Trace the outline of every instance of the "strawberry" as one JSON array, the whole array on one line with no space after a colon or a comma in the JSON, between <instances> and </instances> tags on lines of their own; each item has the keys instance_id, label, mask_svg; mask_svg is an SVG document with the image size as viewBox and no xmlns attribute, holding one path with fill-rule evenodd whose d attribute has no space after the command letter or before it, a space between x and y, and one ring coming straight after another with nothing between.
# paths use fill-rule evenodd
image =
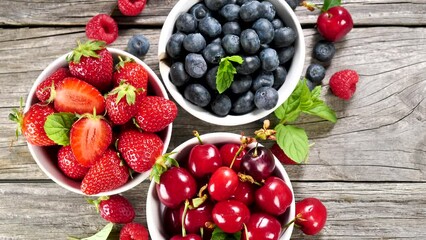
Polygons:
<instances>
[{"instance_id":1,"label":"strawberry","mask_svg":"<svg viewBox=\"0 0 426 240\"><path fill-rule=\"evenodd\" d=\"M70 144L73 152L78 162L83 166L89 167L93 165L102 155L110 145L112 141L112 129L111 127L102 116L91 115L87 114L88 115L84 115L72 125L70 132Z\"/></svg>"},{"instance_id":2,"label":"strawberry","mask_svg":"<svg viewBox=\"0 0 426 240\"><path fill-rule=\"evenodd\" d=\"M18 127L16 133L18 137L19 132L25 137L28 143L39 146L48 146L55 145L55 142L48 137L44 129L44 125L48 116L55 113L55 109L50 105L38 103L31 106L27 112L23 114L22 105L22 101L20 110L13 109L13 113L9 114L9 119L18 123Z\"/></svg>"},{"instance_id":3,"label":"strawberry","mask_svg":"<svg viewBox=\"0 0 426 240\"><path fill-rule=\"evenodd\" d=\"M36 94L37 98L42 102L45 102L49 100L51 92L52 87L52 83L55 88L57 87L59 82L65 78L67 77L71 77L71 74L68 68L59 68L47 78L37 86L36 90Z\"/></svg>"},{"instance_id":4,"label":"strawberry","mask_svg":"<svg viewBox=\"0 0 426 240\"><path fill-rule=\"evenodd\" d=\"M173 101L157 96L147 96L142 99L135 116L136 121L140 128L145 131L150 132L156 132L160 131L165 128L171 123L172 123L177 116L178 110L176 105Z\"/></svg>"},{"instance_id":5,"label":"strawberry","mask_svg":"<svg viewBox=\"0 0 426 240\"><path fill-rule=\"evenodd\" d=\"M91 195L101 193L101 192L113 190L125 184L129 177L129 172L127 166L123 164L117 153L111 149L107 149L99 160L91 167L86 175L82 181L81 185L81 189L84 194Z\"/></svg>"},{"instance_id":6,"label":"strawberry","mask_svg":"<svg viewBox=\"0 0 426 240\"><path fill-rule=\"evenodd\" d=\"M96 41L90 40L83 44L79 43L77 48L66 58L69 63L69 68L72 75L87 82L95 87L101 91L104 91L110 88L111 83L113 67L113 59L111 54L105 47L105 42L100 41Z\"/></svg>"},{"instance_id":7,"label":"strawberry","mask_svg":"<svg viewBox=\"0 0 426 240\"><path fill-rule=\"evenodd\" d=\"M123 82L119 86L115 88L107 95L106 100L106 110L109 118L114 124L119 125L125 124L127 122L135 115L137 110L138 104L141 101L142 97L141 91L140 91L128 83Z\"/></svg>"},{"instance_id":8,"label":"strawberry","mask_svg":"<svg viewBox=\"0 0 426 240\"><path fill-rule=\"evenodd\" d=\"M121 155L127 163L131 169L135 171L140 173L144 172L148 170L152 167L156 160L156 158L161 156L164 146L163 142L160 137L153 133L143 132L136 130L131 129L121 133L118 140L117 148Z\"/></svg>"},{"instance_id":9,"label":"strawberry","mask_svg":"<svg viewBox=\"0 0 426 240\"><path fill-rule=\"evenodd\" d=\"M289 158L280 147L276 142L270 149L271 151L275 156L282 164L291 165L298 164L298 163Z\"/></svg>"},{"instance_id":10,"label":"strawberry","mask_svg":"<svg viewBox=\"0 0 426 240\"><path fill-rule=\"evenodd\" d=\"M356 85L359 79L359 76L357 72L353 70L346 69L338 72L334 73L330 79L329 84L330 87L334 95L335 95L340 98L345 100L349 100L353 95L356 89Z\"/></svg>"},{"instance_id":11,"label":"strawberry","mask_svg":"<svg viewBox=\"0 0 426 240\"><path fill-rule=\"evenodd\" d=\"M105 111L105 100L101 93L94 87L86 82L75 78L66 78L59 83L56 90L52 90L51 99L55 100L54 101L54 106L57 111L62 112L68 112L80 114L88 113L92 113L95 108L96 113L101 114Z\"/></svg>"},{"instance_id":12,"label":"strawberry","mask_svg":"<svg viewBox=\"0 0 426 240\"><path fill-rule=\"evenodd\" d=\"M110 222L123 224L132 222L135 217L135 211L132 205L126 197L119 195L113 195L111 196L102 196L95 200L90 199L86 200L91 204L95 205L97 212L99 212L102 218Z\"/></svg>"},{"instance_id":13,"label":"strawberry","mask_svg":"<svg viewBox=\"0 0 426 240\"><path fill-rule=\"evenodd\" d=\"M70 146L64 146L59 150L57 155L58 161L58 165L62 172L67 176L75 180L82 180L89 170L89 168L85 167L84 167L78 163L72 151Z\"/></svg>"},{"instance_id":14,"label":"strawberry","mask_svg":"<svg viewBox=\"0 0 426 240\"><path fill-rule=\"evenodd\" d=\"M122 81L126 81L130 84L136 88L140 89L144 89L143 95L145 96L147 95L148 81L148 74L145 68L131 59L127 57L124 61L121 57L119 57L120 61L116 66L116 70L113 74L113 82L114 86L119 86Z\"/></svg>"},{"instance_id":15,"label":"strawberry","mask_svg":"<svg viewBox=\"0 0 426 240\"><path fill-rule=\"evenodd\" d=\"M141 224L134 222L130 223L126 223L128 224L124 225L120 232L120 240L148 240L149 238L149 234L147 229Z\"/></svg>"}]
</instances>

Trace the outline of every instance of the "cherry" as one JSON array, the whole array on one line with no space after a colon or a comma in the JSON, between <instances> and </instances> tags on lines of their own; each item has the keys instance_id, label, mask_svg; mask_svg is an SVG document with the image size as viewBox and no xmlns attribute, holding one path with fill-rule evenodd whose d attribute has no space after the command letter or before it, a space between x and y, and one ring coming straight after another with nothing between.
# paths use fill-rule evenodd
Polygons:
<instances>
[{"instance_id":1,"label":"cherry","mask_svg":"<svg viewBox=\"0 0 426 240\"><path fill-rule=\"evenodd\" d=\"M281 226L279 221L273 217L267 214L263 213L255 213L251 215L251 217L246 225L247 231L247 236L244 230L241 239L254 240L278 240L280 236L281 232Z\"/></svg>"},{"instance_id":2,"label":"cherry","mask_svg":"<svg viewBox=\"0 0 426 240\"><path fill-rule=\"evenodd\" d=\"M195 234L189 234L185 236L177 235L173 236L170 240L202 240L202 239L199 235Z\"/></svg>"},{"instance_id":3,"label":"cherry","mask_svg":"<svg viewBox=\"0 0 426 240\"><path fill-rule=\"evenodd\" d=\"M243 224L247 223L250 217L250 211L247 206L243 203L236 200L227 200L216 203L212 211L212 214L214 222L223 232L230 233L235 233L239 231L243 228Z\"/></svg>"},{"instance_id":4,"label":"cherry","mask_svg":"<svg viewBox=\"0 0 426 240\"><path fill-rule=\"evenodd\" d=\"M181 233L182 225L181 212L181 208L176 208L174 209L166 207L163 213L163 225L167 234L170 236L174 236L175 235Z\"/></svg>"},{"instance_id":5,"label":"cherry","mask_svg":"<svg viewBox=\"0 0 426 240\"><path fill-rule=\"evenodd\" d=\"M188 171L183 168L177 167L172 167L161 175L159 184L156 184L156 190L160 201L166 206L170 208L175 208L179 206L183 202L187 199L191 198L196 194L197 190L197 185L195 180Z\"/></svg>"},{"instance_id":6,"label":"cherry","mask_svg":"<svg viewBox=\"0 0 426 240\"><path fill-rule=\"evenodd\" d=\"M353 21L351 16L349 12L344 7L340 6L335 6L325 11L318 16L317 21L317 27L318 31L325 39L329 41L334 42L341 40L346 34L350 32L353 27Z\"/></svg>"},{"instance_id":7,"label":"cherry","mask_svg":"<svg viewBox=\"0 0 426 240\"><path fill-rule=\"evenodd\" d=\"M212 175L209 181L208 185L208 189L211 199L218 201L229 199L238 187L239 181L238 175L230 167L223 166L216 170Z\"/></svg>"},{"instance_id":8,"label":"cherry","mask_svg":"<svg viewBox=\"0 0 426 240\"><path fill-rule=\"evenodd\" d=\"M198 139L200 143L199 145L195 145L191 150L189 156L188 163L188 167L191 174L197 178L201 178L207 175L212 173L222 165L222 159L220 153L218 149L215 145L211 144L203 144L200 137L197 132L193 132Z\"/></svg>"},{"instance_id":9,"label":"cherry","mask_svg":"<svg viewBox=\"0 0 426 240\"><path fill-rule=\"evenodd\" d=\"M248 151L242 158L241 166L241 170L247 174L253 177L256 181L260 182L270 176L273 172L275 168L275 160L272 152L268 149L262 146L256 146Z\"/></svg>"},{"instance_id":10,"label":"cherry","mask_svg":"<svg viewBox=\"0 0 426 240\"><path fill-rule=\"evenodd\" d=\"M200 228L204 228L207 221L212 223L213 221L212 215L213 203L209 202L205 202L196 208L192 209L188 209L184 222L186 232L190 233L194 233L198 234L200 232ZM184 206L182 206L180 210L180 217L182 218L184 210Z\"/></svg>"},{"instance_id":11,"label":"cherry","mask_svg":"<svg viewBox=\"0 0 426 240\"><path fill-rule=\"evenodd\" d=\"M327 219L327 209L319 199L315 198L306 198L296 203L296 216L295 223L300 226L301 231L308 235L314 235L321 231L325 224Z\"/></svg>"},{"instance_id":12,"label":"cherry","mask_svg":"<svg viewBox=\"0 0 426 240\"><path fill-rule=\"evenodd\" d=\"M285 212L292 202L293 198L292 192L285 182L280 178L273 176L269 178L268 177L263 186L256 190L255 195L255 200L258 207L264 211L272 215L276 216L281 214Z\"/></svg>"},{"instance_id":13,"label":"cherry","mask_svg":"<svg viewBox=\"0 0 426 240\"><path fill-rule=\"evenodd\" d=\"M242 158L245 154L248 151L244 148L240 150L240 146L239 144L231 143L227 143L220 147L219 151L222 158L223 164L225 166L231 166L232 163L232 169L236 171L237 173L240 169L240 166ZM241 152L236 156L239 150Z\"/></svg>"},{"instance_id":14,"label":"cherry","mask_svg":"<svg viewBox=\"0 0 426 240\"><path fill-rule=\"evenodd\" d=\"M238 187L237 188L233 194L231 195L230 199L234 199L242 202L247 206L251 205L254 201L255 187L255 185L249 182L245 182L239 181Z\"/></svg>"}]
</instances>

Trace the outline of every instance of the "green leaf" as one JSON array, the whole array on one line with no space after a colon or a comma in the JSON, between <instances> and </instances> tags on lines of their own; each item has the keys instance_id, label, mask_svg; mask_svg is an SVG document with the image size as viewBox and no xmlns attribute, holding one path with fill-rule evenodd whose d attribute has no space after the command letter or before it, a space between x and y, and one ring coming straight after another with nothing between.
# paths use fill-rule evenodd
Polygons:
<instances>
[{"instance_id":1,"label":"green leaf","mask_svg":"<svg viewBox=\"0 0 426 240\"><path fill-rule=\"evenodd\" d=\"M223 93L224 91L230 87L234 79L234 75L238 72L232 63L233 62L240 64L244 63L242 57L238 56L227 56L229 57L222 58L220 62L216 76L216 87L219 93Z\"/></svg>"},{"instance_id":2,"label":"green leaf","mask_svg":"<svg viewBox=\"0 0 426 240\"><path fill-rule=\"evenodd\" d=\"M321 100L317 100L313 103L315 104L309 109L303 110L303 112L309 114L317 116L334 123L338 120L337 119L335 112L322 101Z\"/></svg>"},{"instance_id":3,"label":"green leaf","mask_svg":"<svg viewBox=\"0 0 426 240\"><path fill-rule=\"evenodd\" d=\"M311 95L313 99L319 99L321 92L322 88L319 84L319 86L317 86L311 91Z\"/></svg>"},{"instance_id":4,"label":"green leaf","mask_svg":"<svg viewBox=\"0 0 426 240\"><path fill-rule=\"evenodd\" d=\"M306 133L304 129L288 125L278 124L275 128L276 132L277 143L287 156L294 161L298 163L301 163L305 161L308 155L309 151L309 147L308 138Z\"/></svg>"},{"instance_id":5,"label":"green leaf","mask_svg":"<svg viewBox=\"0 0 426 240\"><path fill-rule=\"evenodd\" d=\"M324 2L323 6L321 10L324 11L326 11L331 8L335 6L340 6L341 4L341 0L324 0Z\"/></svg>"},{"instance_id":6,"label":"green leaf","mask_svg":"<svg viewBox=\"0 0 426 240\"><path fill-rule=\"evenodd\" d=\"M301 85L300 88L300 108L302 111L306 109L309 109L313 103L311 91L310 92L309 88L306 83L306 78L299 83Z\"/></svg>"},{"instance_id":7,"label":"green leaf","mask_svg":"<svg viewBox=\"0 0 426 240\"><path fill-rule=\"evenodd\" d=\"M302 94L306 94L304 89L304 85L307 85L302 81L300 81L293 92L292 93L286 101L280 106L274 112L277 118L281 120L280 122L282 123L295 121L298 117L301 111L300 112L301 96Z\"/></svg>"},{"instance_id":8,"label":"green leaf","mask_svg":"<svg viewBox=\"0 0 426 240\"><path fill-rule=\"evenodd\" d=\"M68 240L107 240L113 228L114 224L110 222L104 228L94 235L89 237L80 239L78 238L72 237L68 237Z\"/></svg>"},{"instance_id":9,"label":"green leaf","mask_svg":"<svg viewBox=\"0 0 426 240\"><path fill-rule=\"evenodd\" d=\"M66 146L70 144L69 139L69 133L72 125L77 119L78 118L74 115L76 114L68 113L53 113L47 117L46 121L44 125L44 129L48 137L57 144L60 145Z\"/></svg>"},{"instance_id":10,"label":"green leaf","mask_svg":"<svg viewBox=\"0 0 426 240\"><path fill-rule=\"evenodd\" d=\"M212 235L211 240L240 240L241 238L241 232L233 233L235 234L229 234L224 232L218 227L216 227L213 232Z\"/></svg>"}]
</instances>

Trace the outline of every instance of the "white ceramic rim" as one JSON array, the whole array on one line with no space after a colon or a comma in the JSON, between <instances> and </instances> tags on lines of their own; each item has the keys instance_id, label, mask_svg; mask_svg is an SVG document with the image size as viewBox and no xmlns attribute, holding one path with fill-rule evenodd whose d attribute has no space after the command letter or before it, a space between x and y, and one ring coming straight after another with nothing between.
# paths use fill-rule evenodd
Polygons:
<instances>
[{"instance_id":1,"label":"white ceramic rim","mask_svg":"<svg viewBox=\"0 0 426 240\"><path fill-rule=\"evenodd\" d=\"M167 89L171 95L180 106L192 115L203 121L213 124L224 126L235 126L250 123L263 118L270 114L284 102L292 93L301 77L304 65L305 57L305 44L304 35L300 24L294 12L285 1L279 0L267 0L275 6L277 14L283 19L288 26L296 30L298 36L295 43L296 52L294 56L285 82L278 91L279 95L278 104L273 108L269 110L265 110L257 109L247 114L241 115L230 115L223 117L217 116L204 109L193 104L186 100L169 78L170 67L167 63L167 57L166 48L167 42L173 32L175 22L177 18L181 13L186 12L195 4L202 0L180 0L175 5L167 17L161 31L158 46L158 53L160 74Z\"/></svg>"},{"instance_id":2,"label":"white ceramic rim","mask_svg":"<svg viewBox=\"0 0 426 240\"><path fill-rule=\"evenodd\" d=\"M147 193L146 212L146 216L149 233L152 239L161 240L165 240L164 236L167 234L163 231L156 226L162 226L161 218L164 207L159 201L155 188L155 181L151 181ZM204 143L220 144L221 143L240 143L240 139L241 135L227 132L216 132L201 135L200 137ZM286 223L290 222L295 216L295 198L291 182L285 169L278 159L274 156L276 168L278 172L282 173L282 177L292 193L293 199L289 209L288 219L286 219ZM182 150L189 146L198 144L198 139L194 137L181 144L172 151L176 154L171 155L172 158L176 157ZM293 231L294 225L292 222L288 227L284 233L280 236L280 240L289 240ZM256 143L252 143L249 147L254 147ZM156 218L152 216L161 216ZM258 146L261 146L260 142Z\"/></svg>"},{"instance_id":3,"label":"white ceramic rim","mask_svg":"<svg viewBox=\"0 0 426 240\"><path fill-rule=\"evenodd\" d=\"M37 146L27 143L30 152L40 169L52 180L62 187L72 192L85 195L76 184L73 187L63 181L71 181L64 174L58 176L51 173L51 171L60 171L57 169L52 169L53 165L46 165L39 159L38 155L44 155L42 147ZM38 85L61 66L67 66L66 57L72 52L68 52L55 60L45 68L35 81L29 92L25 105L24 112L27 112L31 105L37 101L35 93ZM169 99L167 92L161 81L152 69L146 64L143 61L129 53L119 49L111 48L107 48L113 56L122 56L131 58L141 65L147 70L150 82L153 81L157 84L160 91L164 98ZM135 187L149 177L151 170L150 170L136 176L136 177L130 180L124 185L116 189L109 191L89 196L99 196L119 194ZM171 123L167 128L165 132L164 146L163 153L166 152L170 143L173 125ZM77 183L75 180L71 182Z\"/></svg>"}]
</instances>

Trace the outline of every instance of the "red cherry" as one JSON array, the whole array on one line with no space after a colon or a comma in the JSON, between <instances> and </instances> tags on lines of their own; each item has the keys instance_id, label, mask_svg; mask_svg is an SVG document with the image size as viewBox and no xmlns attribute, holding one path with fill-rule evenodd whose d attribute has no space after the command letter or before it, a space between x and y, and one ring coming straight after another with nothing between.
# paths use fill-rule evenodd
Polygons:
<instances>
[{"instance_id":1,"label":"red cherry","mask_svg":"<svg viewBox=\"0 0 426 240\"><path fill-rule=\"evenodd\" d=\"M270 150L262 146L256 146L248 151L242 158L241 167L241 171L253 177L256 181L260 182L265 179L272 175L275 168L275 161L274 156Z\"/></svg>"},{"instance_id":2,"label":"red cherry","mask_svg":"<svg viewBox=\"0 0 426 240\"><path fill-rule=\"evenodd\" d=\"M242 182L240 180L237 188L230 198L230 199L234 199L242 202L247 206L251 205L254 201L255 187L255 185L249 182Z\"/></svg>"},{"instance_id":3,"label":"red cherry","mask_svg":"<svg viewBox=\"0 0 426 240\"><path fill-rule=\"evenodd\" d=\"M239 150L240 149L240 145L238 144L232 143L228 143L220 147L219 151L222 158L223 165L226 166L231 166L232 162L233 161L235 156ZM242 149L241 151L235 159L235 160L231 168L237 172L240 170L241 159L245 154L247 152L246 149Z\"/></svg>"},{"instance_id":4,"label":"red cherry","mask_svg":"<svg viewBox=\"0 0 426 240\"><path fill-rule=\"evenodd\" d=\"M247 223L250 217L250 211L247 206L243 203L235 200L228 200L222 201L217 203L214 207L212 213L213 218L214 222L223 232L230 233L235 233L242 230L243 224Z\"/></svg>"},{"instance_id":5,"label":"red cherry","mask_svg":"<svg viewBox=\"0 0 426 240\"><path fill-rule=\"evenodd\" d=\"M192 209L188 209L186 215L184 222L186 231L188 233L193 233L197 234L200 233L200 229L205 227L206 222L213 222L212 213L213 205L214 204L210 202L206 202L196 208ZM182 219L183 214L184 210L184 206L183 205L180 209L180 218Z\"/></svg>"},{"instance_id":6,"label":"red cherry","mask_svg":"<svg viewBox=\"0 0 426 240\"><path fill-rule=\"evenodd\" d=\"M183 168L177 167L173 167L168 170L161 175L159 184L156 184L156 188L157 194L161 203L170 208L175 208L179 206L183 202L187 199L192 198L196 193L197 189L197 185L195 180L188 171Z\"/></svg>"},{"instance_id":7,"label":"red cherry","mask_svg":"<svg viewBox=\"0 0 426 240\"><path fill-rule=\"evenodd\" d=\"M306 198L296 203L296 218L295 223L300 226L300 228L305 234L310 235L314 235L321 231L325 224L327 219L327 209L319 199L315 198Z\"/></svg>"},{"instance_id":8,"label":"red cherry","mask_svg":"<svg viewBox=\"0 0 426 240\"><path fill-rule=\"evenodd\" d=\"M166 207L163 213L163 225L167 234L170 236L173 236L182 233L182 229L181 208L176 208L174 209Z\"/></svg>"},{"instance_id":9,"label":"red cherry","mask_svg":"<svg viewBox=\"0 0 426 240\"><path fill-rule=\"evenodd\" d=\"M293 198L292 192L285 182L281 178L275 177L270 177L265 181L264 185L255 192L255 200L258 207L264 211L272 215L277 216L285 212L292 202Z\"/></svg>"},{"instance_id":10,"label":"red cherry","mask_svg":"<svg viewBox=\"0 0 426 240\"><path fill-rule=\"evenodd\" d=\"M215 171L211 177L209 181L208 188L209 194L212 199L216 201L220 201L225 200L230 198L237 188L239 183L239 179L235 171L228 167L221 167Z\"/></svg>"},{"instance_id":11,"label":"red cherry","mask_svg":"<svg viewBox=\"0 0 426 240\"><path fill-rule=\"evenodd\" d=\"M188 163L188 167L191 174L197 178L201 178L207 175L212 173L222 165L222 160L219 151L215 145L209 144L204 144L200 145L197 145L192 148L189 155Z\"/></svg>"},{"instance_id":12,"label":"red cherry","mask_svg":"<svg viewBox=\"0 0 426 240\"><path fill-rule=\"evenodd\" d=\"M195 234L189 234L185 236L177 235L173 236L170 240L202 240L202 239L199 235Z\"/></svg>"},{"instance_id":13,"label":"red cherry","mask_svg":"<svg viewBox=\"0 0 426 240\"><path fill-rule=\"evenodd\" d=\"M263 213L255 213L251 215L251 217L246 225L247 229L247 237L244 230L241 239L254 240L278 240L280 236L281 232L281 226L279 221L273 217L267 214Z\"/></svg>"},{"instance_id":14,"label":"red cherry","mask_svg":"<svg viewBox=\"0 0 426 240\"><path fill-rule=\"evenodd\" d=\"M318 16L317 21L317 27L318 31L326 40L334 42L341 40L346 34L350 32L353 27L353 22L352 18L350 14L344 7L340 6L336 6L329 9Z\"/></svg>"}]
</instances>

